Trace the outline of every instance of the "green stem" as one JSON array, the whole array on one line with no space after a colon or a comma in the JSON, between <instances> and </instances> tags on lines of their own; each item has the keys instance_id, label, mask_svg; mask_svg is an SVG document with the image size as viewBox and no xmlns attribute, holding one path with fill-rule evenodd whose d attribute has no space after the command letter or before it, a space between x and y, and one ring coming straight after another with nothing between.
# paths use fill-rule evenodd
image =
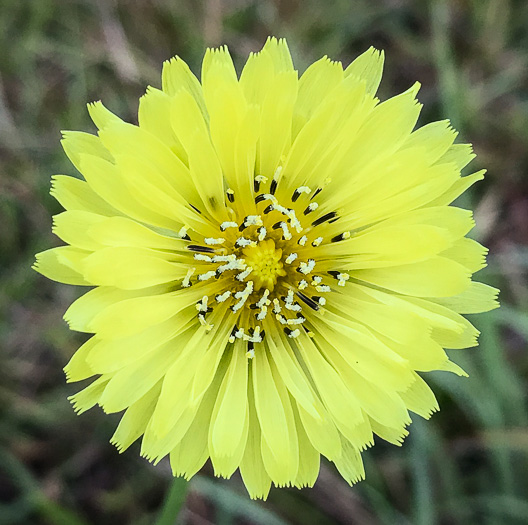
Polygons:
<instances>
[{"instance_id":1,"label":"green stem","mask_svg":"<svg viewBox=\"0 0 528 525\"><path fill-rule=\"evenodd\" d=\"M178 477L173 479L173 482L168 491L159 516L154 525L172 525L176 524L180 512L185 502L189 483L184 478Z\"/></svg>"}]
</instances>

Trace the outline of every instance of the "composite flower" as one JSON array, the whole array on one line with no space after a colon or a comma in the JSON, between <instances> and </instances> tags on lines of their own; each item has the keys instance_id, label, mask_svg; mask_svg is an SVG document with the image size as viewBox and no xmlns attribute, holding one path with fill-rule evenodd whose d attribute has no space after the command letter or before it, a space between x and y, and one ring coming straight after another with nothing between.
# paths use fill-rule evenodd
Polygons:
<instances>
[{"instance_id":1,"label":"composite flower","mask_svg":"<svg viewBox=\"0 0 528 525\"><path fill-rule=\"evenodd\" d=\"M72 330L93 334L64 367L68 381L93 380L71 399L78 413L98 405L107 413L124 412L112 440L121 452L141 438L141 454L155 463L168 455L174 475L190 478L210 459L217 476L230 477L238 468L251 497L266 498L271 486L312 486L317 478L322 455L333 462L345 480L351 484L365 477L360 453L374 443L374 436L401 445L413 412L427 419L439 406L423 377L425 371L443 370L465 375L444 350L476 346L478 332L463 315L496 308L496 289L472 280L472 274L485 267L486 248L466 236L474 225L472 213L451 203L483 175L483 170L463 177L460 172L474 157L470 144L454 143L457 134L446 120L417 127L419 84L382 103L375 95L382 76L383 53L371 48L346 67L324 56L299 76L284 40L269 38L261 51L250 55L239 77L226 47L206 50L199 81L180 57L164 63L161 89L149 88L139 102L138 125L126 123L97 102L88 106L98 134L68 131L62 135L65 152L82 177L55 175L50 192L66 210L53 218L53 232L67 244L38 254L34 268L45 276L67 284L93 287L72 304L64 315Z\"/></svg>"}]
</instances>

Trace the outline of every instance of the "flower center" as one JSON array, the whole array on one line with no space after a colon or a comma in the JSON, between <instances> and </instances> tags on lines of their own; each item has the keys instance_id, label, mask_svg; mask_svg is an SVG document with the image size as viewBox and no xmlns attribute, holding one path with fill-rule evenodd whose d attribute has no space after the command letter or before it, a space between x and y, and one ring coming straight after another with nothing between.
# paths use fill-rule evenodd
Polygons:
<instances>
[{"instance_id":1,"label":"flower center","mask_svg":"<svg viewBox=\"0 0 528 525\"><path fill-rule=\"evenodd\" d=\"M268 239L259 243L255 246L246 247L243 251L243 256L247 265L252 268L251 277L253 281L255 290L266 288L273 292L278 277L285 276L287 272L283 269L282 256L282 249L276 249L273 239Z\"/></svg>"}]
</instances>

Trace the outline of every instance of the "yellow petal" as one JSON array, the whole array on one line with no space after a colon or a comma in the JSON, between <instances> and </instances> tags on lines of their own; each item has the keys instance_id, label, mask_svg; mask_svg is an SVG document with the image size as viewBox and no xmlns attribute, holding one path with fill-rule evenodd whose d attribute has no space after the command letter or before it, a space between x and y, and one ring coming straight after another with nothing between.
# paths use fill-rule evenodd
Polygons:
<instances>
[{"instance_id":1,"label":"yellow petal","mask_svg":"<svg viewBox=\"0 0 528 525\"><path fill-rule=\"evenodd\" d=\"M161 381L134 403L127 409L121 419L119 424L109 442L115 445L119 452L122 453L145 432L158 397L161 385Z\"/></svg>"},{"instance_id":2,"label":"yellow petal","mask_svg":"<svg viewBox=\"0 0 528 525\"><path fill-rule=\"evenodd\" d=\"M468 288L460 294L452 297L435 299L436 302L458 313L467 314L471 314L485 312L498 308L500 306L497 298L499 290L483 283L477 282L472 282Z\"/></svg>"},{"instance_id":3,"label":"yellow petal","mask_svg":"<svg viewBox=\"0 0 528 525\"><path fill-rule=\"evenodd\" d=\"M81 262L91 252L68 246L64 246L47 250L36 254L36 259L32 267L37 272L52 280L68 284L86 286L90 284L84 277L81 271Z\"/></svg>"},{"instance_id":4,"label":"yellow petal","mask_svg":"<svg viewBox=\"0 0 528 525\"><path fill-rule=\"evenodd\" d=\"M355 278L402 294L420 297L446 297L458 294L465 290L470 285L470 273L461 265L447 258L436 256L424 261L416 263L393 267L389 269L379 268L355 270L352 274Z\"/></svg>"},{"instance_id":5,"label":"yellow petal","mask_svg":"<svg viewBox=\"0 0 528 525\"><path fill-rule=\"evenodd\" d=\"M146 248L124 247L120 246L101 249L88 256L84 261L83 274L90 283L101 286L111 286L127 290L145 288L182 279L186 274L188 267L180 262L169 261L170 255Z\"/></svg>"},{"instance_id":6,"label":"yellow petal","mask_svg":"<svg viewBox=\"0 0 528 525\"><path fill-rule=\"evenodd\" d=\"M345 76L351 76L356 78L365 82L367 90L370 94L375 94L380 84L383 70L384 56L384 52L371 47L366 51L355 59L345 70Z\"/></svg>"}]
</instances>

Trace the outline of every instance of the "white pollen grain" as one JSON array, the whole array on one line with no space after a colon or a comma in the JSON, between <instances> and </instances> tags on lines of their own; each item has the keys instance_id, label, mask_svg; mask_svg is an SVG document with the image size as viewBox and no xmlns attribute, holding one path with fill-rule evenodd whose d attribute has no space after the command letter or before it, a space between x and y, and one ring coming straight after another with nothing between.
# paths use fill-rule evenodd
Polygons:
<instances>
[{"instance_id":1,"label":"white pollen grain","mask_svg":"<svg viewBox=\"0 0 528 525\"><path fill-rule=\"evenodd\" d=\"M190 268L187 272L187 273L183 280L182 281L182 287L186 288L190 286L190 279L195 272L196 270L196 268Z\"/></svg>"},{"instance_id":2,"label":"white pollen grain","mask_svg":"<svg viewBox=\"0 0 528 525\"><path fill-rule=\"evenodd\" d=\"M224 231L229 228L238 228L239 225L236 222L232 221L226 221L222 223L221 222L220 228L223 232Z\"/></svg>"},{"instance_id":3,"label":"white pollen grain","mask_svg":"<svg viewBox=\"0 0 528 525\"><path fill-rule=\"evenodd\" d=\"M204 240L205 244L210 245L217 245L225 243L227 241L223 238L204 238Z\"/></svg>"},{"instance_id":4,"label":"white pollen grain","mask_svg":"<svg viewBox=\"0 0 528 525\"><path fill-rule=\"evenodd\" d=\"M322 242L323 241L323 237L318 237L312 241L312 246L315 247L319 246Z\"/></svg>"},{"instance_id":5,"label":"white pollen grain","mask_svg":"<svg viewBox=\"0 0 528 525\"><path fill-rule=\"evenodd\" d=\"M199 274L198 276L198 280L203 281L213 278L216 274L216 272L212 270L213 271L209 271L203 274Z\"/></svg>"},{"instance_id":6,"label":"white pollen grain","mask_svg":"<svg viewBox=\"0 0 528 525\"><path fill-rule=\"evenodd\" d=\"M286 264L290 264L293 263L298 256L297 253L291 253L286 257L285 262Z\"/></svg>"},{"instance_id":7,"label":"white pollen grain","mask_svg":"<svg viewBox=\"0 0 528 525\"><path fill-rule=\"evenodd\" d=\"M304 246L306 243L308 239L306 235L303 235L303 236L299 238L298 243L299 245Z\"/></svg>"},{"instance_id":8,"label":"white pollen grain","mask_svg":"<svg viewBox=\"0 0 528 525\"><path fill-rule=\"evenodd\" d=\"M230 296L232 292L229 289L222 294L217 295L215 298L217 302L221 303L226 301Z\"/></svg>"}]
</instances>

